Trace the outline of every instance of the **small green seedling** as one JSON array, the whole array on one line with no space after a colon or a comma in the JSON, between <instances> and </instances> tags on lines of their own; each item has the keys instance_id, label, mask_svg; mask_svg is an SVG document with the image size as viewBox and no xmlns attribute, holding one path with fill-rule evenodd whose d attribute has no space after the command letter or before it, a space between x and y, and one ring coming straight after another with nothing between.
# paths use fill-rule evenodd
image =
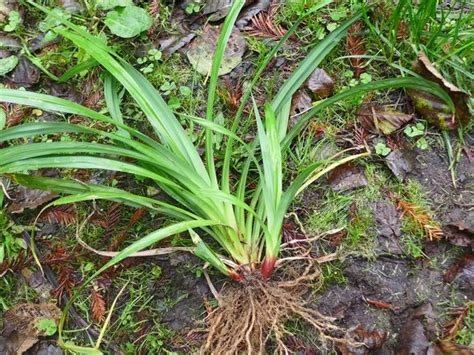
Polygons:
<instances>
[{"instance_id":1,"label":"small green seedling","mask_svg":"<svg viewBox=\"0 0 474 355\"><path fill-rule=\"evenodd\" d=\"M425 127L423 123L420 122L415 125L409 125L404 129L404 133L409 137L415 137L419 136L424 135L425 129Z\"/></svg>"},{"instance_id":2,"label":"small green seedling","mask_svg":"<svg viewBox=\"0 0 474 355\"><path fill-rule=\"evenodd\" d=\"M137 63L140 64L148 64L139 70L145 74L148 74L153 72L155 68L155 63L161 60L162 56L162 52L154 48L153 48L148 51L147 56L142 57L137 59Z\"/></svg>"},{"instance_id":3,"label":"small green seedling","mask_svg":"<svg viewBox=\"0 0 474 355\"><path fill-rule=\"evenodd\" d=\"M372 80L372 76L370 74L366 73L362 73L360 76L360 82L364 84L370 83Z\"/></svg>"},{"instance_id":4,"label":"small green seedling","mask_svg":"<svg viewBox=\"0 0 474 355\"><path fill-rule=\"evenodd\" d=\"M404 133L410 138L422 136L425 134L425 127L423 123L420 122L415 125L411 125L407 126L404 130ZM428 147L428 143L425 137L421 137L417 140L416 145L416 147L422 150L426 150Z\"/></svg>"},{"instance_id":5,"label":"small green seedling","mask_svg":"<svg viewBox=\"0 0 474 355\"><path fill-rule=\"evenodd\" d=\"M185 97L190 97L192 94L192 89L187 86L180 86L179 90L181 95Z\"/></svg>"},{"instance_id":6,"label":"small green seedling","mask_svg":"<svg viewBox=\"0 0 474 355\"><path fill-rule=\"evenodd\" d=\"M416 143L417 148L421 149L422 150L426 150L428 147L428 143L426 139L427 138L421 137Z\"/></svg>"},{"instance_id":7,"label":"small green seedling","mask_svg":"<svg viewBox=\"0 0 474 355\"><path fill-rule=\"evenodd\" d=\"M191 2L189 3L188 3L185 9L186 13L190 14L197 13L201 10L202 6L199 2Z\"/></svg>"},{"instance_id":8,"label":"small green seedling","mask_svg":"<svg viewBox=\"0 0 474 355\"><path fill-rule=\"evenodd\" d=\"M164 96L168 96L177 88L175 83L170 81L166 81L160 86L160 90L161 92Z\"/></svg>"},{"instance_id":9,"label":"small green seedling","mask_svg":"<svg viewBox=\"0 0 474 355\"><path fill-rule=\"evenodd\" d=\"M9 13L8 22L3 28L3 31L8 32L12 32L16 30L18 26L21 22L21 18L19 12L17 11L12 11Z\"/></svg>"},{"instance_id":10,"label":"small green seedling","mask_svg":"<svg viewBox=\"0 0 474 355\"><path fill-rule=\"evenodd\" d=\"M7 213L0 209L0 263L6 260L13 260L17 257L21 250L25 250L27 247L25 240L21 236L22 230L23 232L23 227L17 225L12 221L8 218Z\"/></svg>"},{"instance_id":11,"label":"small green seedling","mask_svg":"<svg viewBox=\"0 0 474 355\"><path fill-rule=\"evenodd\" d=\"M152 268L151 273L153 276L153 277L157 279L160 278L160 277L162 273L162 268L160 266L156 265Z\"/></svg>"},{"instance_id":12,"label":"small green seedling","mask_svg":"<svg viewBox=\"0 0 474 355\"><path fill-rule=\"evenodd\" d=\"M376 149L375 150L376 154L383 156L387 156L391 151L391 150L385 143L381 142L377 143L374 148Z\"/></svg>"},{"instance_id":13,"label":"small green seedling","mask_svg":"<svg viewBox=\"0 0 474 355\"><path fill-rule=\"evenodd\" d=\"M39 331L46 336L50 336L54 335L57 331L57 326L56 322L52 319L40 319L36 326Z\"/></svg>"}]
</instances>

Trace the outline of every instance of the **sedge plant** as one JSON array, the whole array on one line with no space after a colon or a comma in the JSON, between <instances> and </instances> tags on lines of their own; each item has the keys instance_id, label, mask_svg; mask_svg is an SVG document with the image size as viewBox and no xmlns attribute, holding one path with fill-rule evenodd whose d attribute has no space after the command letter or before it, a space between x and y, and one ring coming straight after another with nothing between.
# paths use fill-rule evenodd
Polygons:
<instances>
[{"instance_id":1,"label":"sedge plant","mask_svg":"<svg viewBox=\"0 0 474 355\"><path fill-rule=\"evenodd\" d=\"M288 126L292 96L344 36L347 30L362 14L355 14L315 46L274 96L261 108L254 103L250 117L244 117L245 107L252 100L252 90L267 65L302 20L298 21L272 49L257 70L254 78L246 88L230 128L215 123L215 107L218 72L231 31L245 0L235 0L223 24L214 56L209 82L205 117L187 117L204 129L204 152L203 157L177 116L143 75L100 40L82 28L66 20L55 31L89 54L106 71L104 90L108 116L72 102L44 94L22 90L0 89L0 101L35 107L45 110L80 116L112 126L112 130L65 122L32 122L0 131L0 143L66 133L86 138L66 142L56 141L43 143L13 144L0 150L0 173L23 185L64 194L54 205L101 199L119 202L132 206L146 208L166 216L173 222L135 241L112 258L91 277L90 281L108 268L135 253L177 233L188 233L193 245L191 252L234 281L244 281L257 275L264 282L271 279L280 254L282 225L286 213L293 200L308 186L335 167L368 154L347 155L339 154L334 158L311 163L285 189L283 178L284 164L293 140L310 119L338 101L371 91L393 88L416 88L438 95L452 106L449 96L434 83L414 77L388 79L352 87L321 102L303 115L295 126L289 130ZM108 186L24 174L44 168L94 169L116 171L151 180L172 199L171 203ZM154 136L146 135L124 122L120 108L119 93L123 86L141 109L154 131ZM247 144L237 135L243 118L256 121L257 133L253 142ZM226 136L221 166L215 166L215 135ZM67 304L60 326L60 340L67 312L75 297ZM332 1L323 1L306 14L314 13ZM99 140L107 143L96 143L89 140Z\"/></svg>"}]
</instances>

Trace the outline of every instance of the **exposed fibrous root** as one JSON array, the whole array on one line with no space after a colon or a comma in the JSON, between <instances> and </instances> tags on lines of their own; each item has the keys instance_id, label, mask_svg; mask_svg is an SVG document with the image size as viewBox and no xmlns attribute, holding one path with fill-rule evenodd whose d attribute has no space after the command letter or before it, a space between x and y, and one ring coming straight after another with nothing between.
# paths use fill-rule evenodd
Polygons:
<instances>
[{"instance_id":1,"label":"exposed fibrous root","mask_svg":"<svg viewBox=\"0 0 474 355\"><path fill-rule=\"evenodd\" d=\"M303 297L308 291L308 285L320 276L320 272L313 263L298 277L290 281L264 281L262 277L258 275L248 277L241 283L224 290L220 296L221 305L208 316L208 328L207 341L201 346L200 354L235 354L239 353L254 354L266 354L265 346L271 338L275 353L285 354L293 352L285 344L285 337L292 334L287 331L284 326L287 321L296 317L306 322L316 330L323 344L334 343L356 346L362 345L345 337L346 331L334 324L334 319L307 307Z\"/></svg>"}]
</instances>

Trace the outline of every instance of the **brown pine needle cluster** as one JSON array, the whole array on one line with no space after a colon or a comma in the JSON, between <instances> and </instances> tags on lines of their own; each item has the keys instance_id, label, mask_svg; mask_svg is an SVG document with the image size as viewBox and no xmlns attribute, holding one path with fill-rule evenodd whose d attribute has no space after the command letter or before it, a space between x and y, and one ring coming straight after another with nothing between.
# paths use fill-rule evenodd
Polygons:
<instances>
[{"instance_id":1,"label":"brown pine needle cluster","mask_svg":"<svg viewBox=\"0 0 474 355\"><path fill-rule=\"evenodd\" d=\"M355 126L353 132L354 142L355 146L364 146L368 143L367 142L369 135L368 133L363 127Z\"/></svg>"},{"instance_id":2,"label":"brown pine needle cluster","mask_svg":"<svg viewBox=\"0 0 474 355\"><path fill-rule=\"evenodd\" d=\"M19 105L6 103L2 103L1 105L0 103L0 109L1 109L6 113L7 119L6 125L7 127L11 127L21 123L26 114L28 109L26 109L23 107Z\"/></svg>"},{"instance_id":3,"label":"brown pine needle cluster","mask_svg":"<svg viewBox=\"0 0 474 355\"><path fill-rule=\"evenodd\" d=\"M52 252L45 257L44 262L45 264L50 266L56 273L58 282L58 286L52 292L55 297L60 301L64 293L71 297L73 288L78 284L76 269L72 264L72 257L75 253L75 250L70 251L63 247L57 247L52 250Z\"/></svg>"},{"instance_id":4,"label":"brown pine needle cluster","mask_svg":"<svg viewBox=\"0 0 474 355\"><path fill-rule=\"evenodd\" d=\"M237 111L240 105L241 98L243 93L242 87L242 83L239 81L235 83L231 83L230 80L225 80L225 87L223 90L219 91L219 95L225 100L229 107L233 111Z\"/></svg>"},{"instance_id":5,"label":"brown pine needle cluster","mask_svg":"<svg viewBox=\"0 0 474 355\"><path fill-rule=\"evenodd\" d=\"M459 307L453 309L448 312L452 317L451 321L445 324L443 332L443 339L453 339L456 335L460 328L465 324L465 320L467 316L470 311L474 306L474 301L469 301L466 305Z\"/></svg>"},{"instance_id":6,"label":"brown pine needle cluster","mask_svg":"<svg viewBox=\"0 0 474 355\"><path fill-rule=\"evenodd\" d=\"M153 17L155 17L157 15L158 15L160 8L160 1L158 0L153 0L150 2L149 11L150 15Z\"/></svg>"},{"instance_id":7,"label":"brown pine needle cluster","mask_svg":"<svg viewBox=\"0 0 474 355\"><path fill-rule=\"evenodd\" d=\"M12 273L18 272L28 265L28 259L25 252L24 251L20 251L16 258L11 259L7 259L0 263L0 278L4 276L7 272L14 272Z\"/></svg>"},{"instance_id":8,"label":"brown pine needle cluster","mask_svg":"<svg viewBox=\"0 0 474 355\"><path fill-rule=\"evenodd\" d=\"M397 205L397 209L401 211L402 215L400 217L407 216L424 230L425 234L430 241L436 240L440 240L443 235L443 233L441 229L424 208L415 204L401 199L393 194L389 194L391 199L395 201Z\"/></svg>"},{"instance_id":9,"label":"brown pine needle cluster","mask_svg":"<svg viewBox=\"0 0 474 355\"><path fill-rule=\"evenodd\" d=\"M113 251L119 250L122 245L125 241L129 235L130 230L138 223L145 213L147 211L143 208L139 208L134 212L129 221L126 227L122 228L112 239L111 235L107 238L112 240L109 246L108 250ZM116 231L116 228L113 229Z\"/></svg>"},{"instance_id":10,"label":"brown pine needle cluster","mask_svg":"<svg viewBox=\"0 0 474 355\"><path fill-rule=\"evenodd\" d=\"M76 222L76 210L73 204L69 204L67 205L55 206L47 209L41 216L41 220L44 220L52 224L59 224L63 226L68 226Z\"/></svg>"},{"instance_id":11,"label":"brown pine needle cluster","mask_svg":"<svg viewBox=\"0 0 474 355\"><path fill-rule=\"evenodd\" d=\"M280 25L274 23L272 11L269 12L261 12L259 13L251 19L251 25L247 28L247 33L251 36L262 38L269 38L274 40L278 40L282 38L286 34L287 30Z\"/></svg>"},{"instance_id":12,"label":"brown pine needle cluster","mask_svg":"<svg viewBox=\"0 0 474 355\"><path fill-rule=\"evenodd\" d=\"M106 307L106 303L101 293L94 287L91 292L91 311L93 320L97 322L101 322L105 319Z\"/></svg>"},{"instance_id":13,"label":"brown pine needle cluster","mask_svg":"<svg viewBox=\"0 0 474 355\"><path fill-rule=\"evenodd\" d=\"M365 60L359 56L366 55L365 41L361 33L362 27L362 22L357 22L349 28L347 37L346 46L347 51L350 55L355 57L350 58L351 64L355 71L355 77L358 78L365 70L364 66Z\"/></svg>"}]
</instances>

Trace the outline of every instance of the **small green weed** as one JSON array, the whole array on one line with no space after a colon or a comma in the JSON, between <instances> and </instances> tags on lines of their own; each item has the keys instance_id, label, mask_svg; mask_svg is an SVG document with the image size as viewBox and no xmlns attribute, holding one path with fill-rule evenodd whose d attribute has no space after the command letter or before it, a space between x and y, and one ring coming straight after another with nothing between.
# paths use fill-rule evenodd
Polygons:
<instances>
[{"instance_id":1,"label":"small green weed","mask_svg":"<svg viewBox=\"0 0 474 355\"><path fill-rule=\"evenodd\" d=\"M15 222L11 221L4 210L0 210L0 264L5 261L12 261L16 259L19 254L22 250L26 250L27 246L25 241L20 234L24 231L24 227L15 224Z\"/></svg>"}]
</instances>

